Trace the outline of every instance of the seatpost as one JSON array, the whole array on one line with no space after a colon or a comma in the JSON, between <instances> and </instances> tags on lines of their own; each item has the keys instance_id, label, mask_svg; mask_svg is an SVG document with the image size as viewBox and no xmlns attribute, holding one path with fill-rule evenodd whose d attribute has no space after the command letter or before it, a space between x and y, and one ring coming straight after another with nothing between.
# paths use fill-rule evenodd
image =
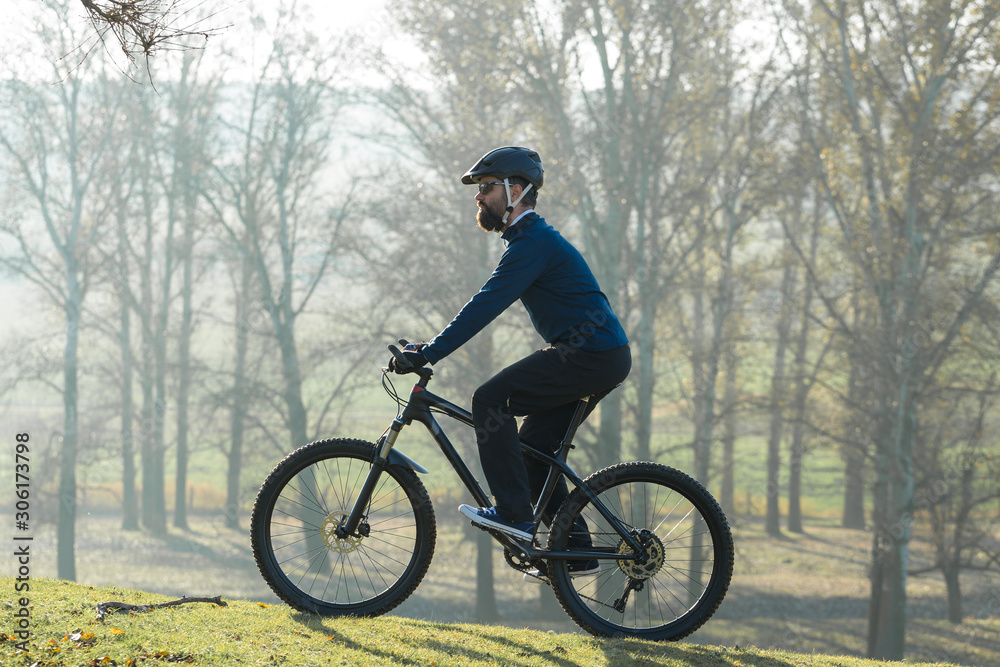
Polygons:
<instances>
[{"instance_id":1,"label":"seatpost","mask_svg":"<svg viewBox=\"0 0 1000 667\"><path fill-rule=\"evenodd\" d=\"M569 449L573 447L572 442L575 437L576 432L583 420L589 402L592 397L588 396L579 400L568 428L560 444L560 457L565 461Z\"/></svg>"}]
</instances>

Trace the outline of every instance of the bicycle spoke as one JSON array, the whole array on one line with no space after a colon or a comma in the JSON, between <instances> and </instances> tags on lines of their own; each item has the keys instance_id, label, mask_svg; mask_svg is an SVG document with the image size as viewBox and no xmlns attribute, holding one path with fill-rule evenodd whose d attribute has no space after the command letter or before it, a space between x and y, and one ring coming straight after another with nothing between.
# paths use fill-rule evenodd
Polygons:
<instances>
[{"instance_id":1,"label":"bicycle spoke","mask_svg":"<svg viewBox=\"0 0 1000 667\"><path fill-rule=\"evenodd\" d=\"M357 496L372 470L373 446L359 441L338 440L317 442L299 449L272 471L261 490L251 518L251 531L255 558L265 579L282 599L300 609L325 613L382 613L403 601L427 570L434 545L434 518L428 495L413 472L404 468L383 470L368 502L362 508L361 521L354 533L346 536L338 530L354 509Z\"/></svg>"},{"instance_id":2,"label":"bicycle spoke","mask_svg":"<svg viewBox=\"0 0 1000 667\"><path fill-rule=\"evenodd\" d=\"M597 554L602 571L595 576L570 577L567 563L550 561L549 565L558 596L575 620L595 634L615 634L622 632L645 638L679 638L689 633L707 618L721 599L731 575L731 540L723 515L702 487L682 473L649 462L614 466L591 478L593 491L623 529L643 548L638 554L582 492L576 494L567 511L569 515L554 523L550 549L567 549L587 538L581 533L566 532L565 527L584 522L590 527L589 538L595 546L621 557ZM724 536L727 555L726 569L719 572L717 560L717 536ZM716 533L702 507L692 498L703 493L709 508L716 508L710 518L722 532Z\"/></svg>"}]
</instances>

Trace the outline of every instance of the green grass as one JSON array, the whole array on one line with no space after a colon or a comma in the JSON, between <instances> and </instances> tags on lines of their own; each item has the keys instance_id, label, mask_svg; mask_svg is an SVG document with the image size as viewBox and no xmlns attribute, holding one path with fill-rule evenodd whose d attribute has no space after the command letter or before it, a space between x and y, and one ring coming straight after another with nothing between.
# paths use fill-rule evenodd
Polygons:
<instances>
[{"instance_id":1,"label":"green grass","mask_svg":"<svg viewBox=\"0 0 1000 667\"><path fill-rule=\"evenodd\" d=\"M805 535L767 536L760 521L741 519L735 529L737 556L733 582L725 600L711 620L684 641L695 645L736 647L819 655L864 656L866 645L871 533L841 529L830 522L811 521ZM77 579L88 584L156 592L175 598L185 595L207 596L222 595L225 599L280 604L261 578L250 555L246 527L238 531L223 529L221 516L194 516L191 531L172 530L161 538L144 531L121 531L118 517L84 515L77 521ZM1000 665L1000 590L994 573L965 572L962 577L965 618L958 626L945 620L944 585L939 573L910 577L908 585L906 659L913 662L958 664L973 667ZM439 623L481 622L476 609L476 582L471 570L476 558L474 532L455 510L456 498L438 505L438 544L428 574L413 595L393 612L393 616ZM561 609L548 587L525 584L519 574L507 566L497 545L493 555L497 616L490 625L584 635ZM54 526L40 526L32 543L32 576L56 577ZM913 540L911 560L917 566L928 564L934 550L922 539ZM10 617L2 605L13 593L6 587L0 595L0 633L8 631ZM88 602L85 620L92 619L92 605L112 598L105 593ZM2 576L15 572L13 557L0 566ZM81 627L64 622L54 633Z\"/></svg>"},{"instance_id":2,"label":"green grass","mask_svg":"<svg viewBox=\"0 0 1000 667\"><path fill-rule=\"evenodd\" d=\"M27 652L17 650L16 639L7 638L0 646L3 665L105 665L154 664L175 662L202 665L497 665L630 665L754 666L769 667L816 666L860 667L891 664L851 657L815 655L747 648L652 643L495 626L438 623L389 616L377 618L323 618L294 612L287 606L235 600L223 607L197 602L140 614L113 613L103 623L96 621L95 608L99 602L118 601L134 604L153 604L170 599L163 596L112 587L95 587L48 579L32 579L30 589L32 636L27 642ZM12 599L2 602L6 626L16 607ZM0 583L4 591L13 591L14 580L5 577Z\"/></svg>"}]
</instances>

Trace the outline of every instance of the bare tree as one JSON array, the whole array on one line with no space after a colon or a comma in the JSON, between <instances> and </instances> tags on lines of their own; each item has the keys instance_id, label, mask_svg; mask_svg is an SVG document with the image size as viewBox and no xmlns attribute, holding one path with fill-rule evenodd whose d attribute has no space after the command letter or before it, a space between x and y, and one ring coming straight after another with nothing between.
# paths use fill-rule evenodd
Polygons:
<instances>
[{"instance_id":1,"label":"bare tree","mask_svg":"<svg viewBox=\"0 0 1000 667\"><path fill-rule=\"evenodd\" d=\"M782 262L783 266L779 298L780 305L777 316L777 337L775 344L769 411L770 423L767 452L767 473L765 526L768 534L772 536L781 536L779 503L780 493L781 446L783 429L786 419L784 407L789 394L788 384L785 371L792 315L790 306L793 302L792 293L795 288L796 270L793 255L789 247L785 249Z\"/></svg>"},{"instance_id":2,"label":"bare tree","mask_svg":"<svg viewBox=\"0 0 1000 667\"><path fill-rule=\"evenodd\" d=\"M906 578L915 488L913 453L920 422L919 406L934 386L956 340L1000 268L1000 252L977 252L977 244L997 232L991 213L996 197L995 162L1000 154L996 105L983 103L1000 83L987 46L1000 40L1000 9L991 5L935 3L919 8L891 2L816 2L810 15L795 3L786 3L786 21L814 63L815 77L798 79L807 136L828 209L841 235L840 250L857 272L862 301L871 302L873 315L864 330L851 325L845 303L812 272L816 294L873 375L874 442L873 533L868 652L872 657L902 659L905 644Z\"/></svg>"},{"instance_id":3,"label":"bare tree","mask_svg":"<svg viewBox=\"0 0 1000 667\"><path fill-rule=\"evenodd\" d=\"M123 315L122 344L131 346L133 342L124 340L133 314L137 325L139 352L123 351L123 366L134 364L141 399L138 422L126 444L124 453L125 473L129 474L131 444L137 445L141 461L141 488L140 517L142 525L158 535L166 533L165 474L165 427L167 407L167 328L173 301L173 276L176 270L175 249L176 217L165 214L165 183L169 178L163 171L163 141L164 118L157 97L146 89L133 87L121 108L126 118L115 138L117 151L123 158L116 164L115 197L118 237L115 254L108 251L105 256L121 263L117 286L120 297L131 314ZM125 385L131 383L131 373L122 380ZM124 482L126 490L132 485L127 477Z\"/></svg>"},{"instance_id":4,"label":"bare tree","mask_svg":"<svg viewBox=\"0 0 1000 667\"><path fill-rule=\"evenodd\" d=\"M0 150L10 158L14 176L34 203L33 224L4 223L2 231L15 242L16 254L3 259L6 266L34 284L65 315L65 343L63 353L63 421L59 465L59 496L57 546L57 574L61 579L75 579L76 464L79 432L78 349L84 302L95 271L94 247L99 239L106 212L93 191L101 186L102 160L116 115L101 112L116 107L119 101L106 95L111 90L98 79L89 81L69 71L57 55L75 41L65 6L50 2L51 18L38 26L39 42L50 50L46 55L60 84L48 86L17 80L3 82L6 114L0 120Z\"/></svg>"},{"instance_id":5,"label":"bare tree","mask_svg":"<svg viewBox=\"0 0 1000 667\"><path fill-rule=\"evenodd\" d=\"M246 88L230 87L237 95L241 111L226 122L226 133L237 142L219 149L231 158L216 160L212 170L219 184L211 191L203 190L217 222L224 226L228 238L248 260L261 304L277 346L281 383L281 416L290 436L281 450L300 447L310 440L310 424L303 392L304 378L312 364L302 362L295 329L318 287L327 276L348 232L345 222L354 196L354 177L348 173L337 189L343 196L337 206L325 204L317 189L330 164L330 151L336 125L334 120L343 101L334 88L340 77L341 58L307 30L288 12L282 12L271 36L271 50L264 63L256 68L254 82ZM341 383L331 391L314 425L318 429L334 398L343 398Z\"/></svg>"},{"instance_id":6,"label":"bare tree","mask_svg":"<svg viewBox=\"0 0 1000 667\"><path fill-rule=\"evenodd\" d=\"M166 122L170 132L165 138L169 175L166 197L168 219L178 221L182 230L177 248L180 273L181 320L178 335L178 375L174 523L178 528L187 528L187 487L189 412L193 366L191 355L191 341L196 324L194 320L194 298L196 275L196 244L205 233L206 224L197 210L199 191L198 182L208 176L210 159L206 154L206 139L212 130L218 103L218 78L202 74L203 52L187 52L181 57L176 78L167 84L164 91L170 113Z\"/></svg>"},{"instance_id":7,"label":"bare tree","mask_svg":"<svg viewBox=\"0 0 1000 667\"><path fill-rule=\"evenodd\" d=\"M927 427L918 434L915 458L917 476L914 510L917 517L926 516L931 528L934 558L930 567L910 569L910 575L927 571L940 571L946 585L947 619L953 623L961 623L964 618L960 577L963 570L1000 571L1000 548L995 537L999 517L992 510L1000 496L1000 462L992 445L996 440L997 426L989 416L998 396L996 371L979 386L968 386L979 373L967 368L959 371L951 384L926 401L932 418L926 421Z\"/></svg>"}]
</instances>

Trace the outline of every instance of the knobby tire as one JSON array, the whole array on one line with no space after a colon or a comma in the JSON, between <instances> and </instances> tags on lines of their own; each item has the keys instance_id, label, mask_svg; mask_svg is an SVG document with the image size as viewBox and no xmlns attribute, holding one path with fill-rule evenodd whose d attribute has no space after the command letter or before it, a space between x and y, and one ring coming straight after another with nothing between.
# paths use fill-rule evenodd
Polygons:
<instances>
[{"instance_id":1,"label":"knobby tire","mask_svg":"<svg viewBox=\"0 0 1000 667\"><path fill-rule=\"evenodd\" d=\"M340 540L333 532L341 517L348 515L374 461L374 445L360 440L334 439L307 444L287 456L271 471L259 490L251 516L251 542L255 561L265 581L279 598L297 610L324 615L381 615L396 607L412 593L427 572L436 544L436 520L428 493L412 469L392 465L383 472L374 491L363 524L366 533Z\"/></svg>"},{"instance_id":2,"label":"knobby tire","mask_svg":"<svg viewBox=\"0 0 1000 667\"><path fill-rule=\"evenodd\" d=\"M734 546L728 522L717 502L700 483L678 470L651 462L622 463L596 472L584 481L618 519L645 542L648 557L645 563L611 558L600 559L601 571L595 575L571 578L566 561L548 561L549 579L564 610L583 628L596 636L629 637L652 640L679 640L701 627L718 608L730 584L734 563ZM587 540L578 520L584 519L594 548L605 552L634 553L579 488L572 491L554 518L548 542L548 550L559 551L580 547L580 539Z\"/></svg>"}]
</instances>

